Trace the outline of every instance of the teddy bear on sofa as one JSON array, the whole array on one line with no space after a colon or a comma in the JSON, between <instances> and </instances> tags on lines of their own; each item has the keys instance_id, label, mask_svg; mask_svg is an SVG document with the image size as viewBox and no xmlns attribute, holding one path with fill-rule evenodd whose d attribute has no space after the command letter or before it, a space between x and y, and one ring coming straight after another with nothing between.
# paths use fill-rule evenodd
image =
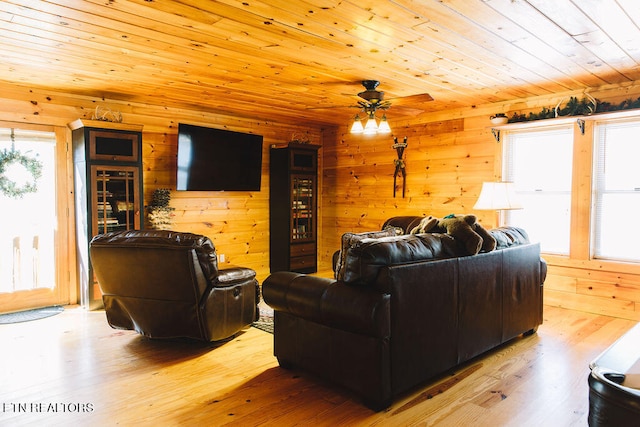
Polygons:
<instances>
[{"instance_id":1,"label":"teddy bear on sofa","mask_svg":"<svg viewBox=\"0 0 640 427\"><path fill-rule=\"evenodd\" d=\"M467 255L475 255L481 251L486 252L493 251L496 247L496 239L478 223L476 215L462 215L450 214L441 219L431 216L425 217L418 226L411 230L411 234L426 233L426 232L439 233L445 233L450 235L459 242L459 245Z\"/></svg>"}]
</instances>

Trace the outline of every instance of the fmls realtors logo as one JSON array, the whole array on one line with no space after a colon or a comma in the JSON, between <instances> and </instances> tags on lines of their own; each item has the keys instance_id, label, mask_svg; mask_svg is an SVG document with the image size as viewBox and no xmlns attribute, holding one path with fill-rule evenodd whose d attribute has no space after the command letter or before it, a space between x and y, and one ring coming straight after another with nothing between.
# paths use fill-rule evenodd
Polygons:
<instances>
[{"instance_id":1,"label":"fmls realtors logo","mask_svg":"<svg viewBox=\"0 0 640 427\"><path fill-rule=\"evenodd\" d=\"M0 413L89 413L93 412L95 408L93 403L45 403L41 402L29 403L8 403L4 402L0 404Z\"/></svg>"}]
</instances>

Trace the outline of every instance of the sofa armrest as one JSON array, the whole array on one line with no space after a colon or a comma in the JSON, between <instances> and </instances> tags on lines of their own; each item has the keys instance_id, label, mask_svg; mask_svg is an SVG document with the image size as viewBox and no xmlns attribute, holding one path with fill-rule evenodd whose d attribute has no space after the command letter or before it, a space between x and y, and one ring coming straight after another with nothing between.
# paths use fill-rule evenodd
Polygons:
<instances>
[{"instance_id":1,"label":"sofa armrest","mask_svg":"<svg viewBox=\"0 0 640 427\"><path fill-rule=\"evenodd\" d=\"M547 274L548 266L546 260L545 260L542 258L540 258L540 280L542 285L545 282Z\"/></svg>"},{"instance_id":2,"label":"sofa armrest","mask_svg":"<svg viewBox=\"0 0 640 427\"><path fill-rule=\"evenodd\" d=\"M229 267L231 268L222 269L218 270L217 274L211 280L214 286L232 286L232 285L248 281L254 279L256 276L256 272L252 269L244 267Z\"/></svg>"},{"instance_id":3,"label":"sofa armrest","mask_svg":"<svg viewBox=\"0 0 640 427\"><path fill-rule=\"evenodd\" d=\"M263 282L262 291L265 302L277 312L282 312L330 327L360 334L376 337L388 337L390 333L390 295L369 288L355 287L334 280L290 272L277 272L272 274Z\"/></svg>"},{"instance_id":4,"label":"sofa armrest","mask_svg":"<svg viewBox=\"0 0 640 427\"><path fill-rule=\"evenodd\" d=\"M340 250L336 251L335 251L332 256L332 271L334 272L334 276L335 276L337 272L338 262L340 255Z\"/></svg>"}]
</instances>

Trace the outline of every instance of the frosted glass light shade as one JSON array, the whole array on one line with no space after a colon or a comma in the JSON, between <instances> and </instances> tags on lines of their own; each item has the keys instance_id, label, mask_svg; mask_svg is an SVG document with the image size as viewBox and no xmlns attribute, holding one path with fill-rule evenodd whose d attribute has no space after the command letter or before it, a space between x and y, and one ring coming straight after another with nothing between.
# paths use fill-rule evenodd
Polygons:
<instances>
[{"instance_id":1,"label":"frosted glass light shade","mask_svg":"<svg viewBox=\"0 0 640 427\"><path fill-rule=\"evenodd\" d=\"M369 135L376 134L378 131L378 126L376 122L375 117L369 117L364 128L364 133L365 135Z\"/></svg>"},{"instance_id":2,"label":"frosted glass light shade","mask_svg":"<svg viewBox=\"0 0 640 427\"><path fill-rule=\"evenodd\" d=\"M382 134L391 133L391 129L389 125L387 120L386 115L383 115L380 121L378 128L378 133L384 133Z\"/></svg>"},{"instance_id":3,"label":"frosted glass light shade","mask_svg":"<svg viewBox=\"0 0 640 427\"><path fill-rule=\"evenodd\" d=\"M362 122L359 116L355 116L354 122L351 128L350 133L354 134L358 134L363 133L364 129Z\"/></svg>"},{"instance_id":4,"label":"frosted glass light shade","mask_svg":"<svg viewBox=\"0 0 640 427\"><path fill-rule=\"evenodd\" d=\"M479 197L473 208L477 210L505 210L522 209L523 206L516 196L515 191L514 184L510 182L484 182L482 186L481 192Z\"/></svg>"}]
</instances>

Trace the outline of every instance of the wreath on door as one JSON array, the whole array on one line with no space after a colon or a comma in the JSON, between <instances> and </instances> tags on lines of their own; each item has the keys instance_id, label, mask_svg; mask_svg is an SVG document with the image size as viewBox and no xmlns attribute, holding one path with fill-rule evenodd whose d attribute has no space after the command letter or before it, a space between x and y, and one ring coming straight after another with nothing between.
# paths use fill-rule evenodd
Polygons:
<instances>
[{"instance_id":1,"label":"wreath on door","mask_svg":"<svg viewBox=\"0 0 640 427\"><path fill-rule=\"evenodd\" d=\"M37 182L42 175L42 163L34 157L28 156L13 148L10 150L2 150L0 153L0 191L7 196L14 198L22 198L25 194L37 191ZM16 175L20 178L25 177L21 179L16 179Z\"/></svg>"}]
</instances>

